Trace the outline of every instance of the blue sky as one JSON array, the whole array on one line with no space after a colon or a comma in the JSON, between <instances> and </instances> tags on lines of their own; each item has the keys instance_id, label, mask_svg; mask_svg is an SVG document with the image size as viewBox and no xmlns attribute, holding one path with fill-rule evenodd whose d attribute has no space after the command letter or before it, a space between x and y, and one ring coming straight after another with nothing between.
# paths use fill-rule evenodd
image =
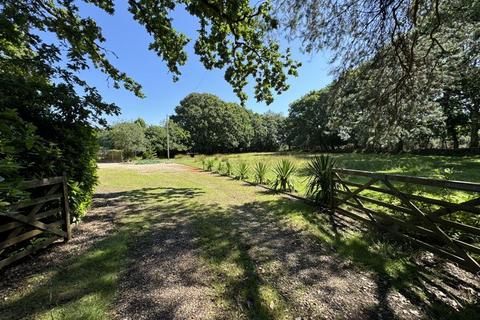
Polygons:
<instances>
[{"instance_id":1,"label":"blue sky","mask_svg":"<svg viewBox=\"0 0 480 320\"><path fill-rule=\"evenodd\" d=\"M188 94L192 92L204 92L213 93L226 101L239 102L229 85L224 79L222 70L206 70L192 50L198 24L195 18L191 16L180 8L174 12L174 24L178 30L184 33L192 40L186 48L189 58L187 64L181 68L182 74L180 80L174 83L163 62L154 52L148 50L148 45L151 39L142 26L135 22L127 9L127 1L117 1L115 15L111 16L90 5L81 5L81 15L90 16L96 20L107 40L104 46L115 53L118 57L110 56L111 61L121 70L128 74L143 86L143 91L147 98L141 99L136 97L130 92L123 89L117 90L108 81L106 76L97 70L91 69L83 73L82 77L92 85L96 86L107 102L114 102L121 107L122 113L119 117L108 117L110 123L125 120L132 120L142 116L150 124L157 124L164 120L167 114L173 114L175 106ZM301 53L298 43L289 43L285 41L282 45L283 49L290 47L296 60L301 61L304 65L300 68L298 77L289 79L290 89L282 94L276 97L274 102L268 106L264 103L257 103L253 97L252 85L246 91L249 97L246 107L260 113L270 110L287 114L289 103L312 90L321 88L329 84L331 80L328 52L321 52L313 55Z\"/></svg>"}]
</instances>

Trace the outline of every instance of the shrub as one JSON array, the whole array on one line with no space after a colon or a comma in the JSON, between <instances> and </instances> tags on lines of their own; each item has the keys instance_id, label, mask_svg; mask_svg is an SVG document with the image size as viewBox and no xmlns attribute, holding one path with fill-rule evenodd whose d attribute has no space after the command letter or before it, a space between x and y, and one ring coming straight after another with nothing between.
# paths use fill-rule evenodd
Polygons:
<instances>
[{"instance_id":1,"label":"shrub","mask_svg":"<svg viewBox=\"0 0 480 320\"><path fill-rule=\"evenodd\" d=\"M239 180L246 180L248 177L248 170L249 168L247 163L245 162L240 162L238 166L238 176L237 176Z\"/></svg>"},{"instance_id":2,"label":"shrub","mask_svg":"<svg viewBox=\"0 0 480 320\"><path fill-rule=\"evenodd\" d=\"M225 168L226 166L225 173L227 176L231 176L232 174L232 167L231 163L227 160L225 162Z\"/></svg>"},{"instance_id":3,"label":"shrub","mask_svg":"<svg viewBox=\"0 0 480 320\"><path fill-rule=\"evenodd\" d=\"M263 162L259 162L255 164L254 170L255 182L260 184L264 184L266 181L266 176L268 169L267 165Z\"/></svg>"},{"instance_id":4,"label":"shrub","mask_svg":"<svg viewBox=\"0 0 480 320\"><path fill-rule=\"evenodd\" d=\"M284 159L277 163L274 169L275 179L272 184L272 187L276 190L286 191L290 191L294 190L293 181L293 175L296 170L296 168L293 162L289 160Z\"/></svg>"},{"instance_id":5,"label":"shrub","mask_svg":"<svg viewBox=\"0 0 480 320\"><path fill-rule=\"evenodd\" d=\"M207 160L205 156L200 156L199 159L201 161L202 165L202 169L205 170L206 168L206 162Z\"/></svg>"},{"instance_id":6,"label":"shrub","mask_svg":"<svg viewBox=\"0 0 480 320\"><path fill-rule=\"evenodd\" d=\"M318 156L320 157L315 157L308 163L306 168L307 178L307 186L306 195L314 201L314 202L322 204L328 204L330 201L332 196L333 182L333 168L335 164L335 160L331 156L325 155Z\"/></svg>"},{"instance_id":7,"label":"shrub","mask_svg":"<svg viewBox=\"0 0 480 320\"><path fill-rule=\"evenodd\" d=\"M223 162L220 161L220 163L219 161L217 167L216 171L217 173L222 174L223 170L223 164L224 166Z\"/></svg>"},{"instance_id":8,"label":"shrub","mask_svg":"<svg viewBox=\"0 0 480 320\"><path fill-rule=\"evenodd\" d=\"M210 158L211 159L207 159L206 162L206 170L208 171L212 171L215 163L215 160Z\"/></svg>"}]
</instances>

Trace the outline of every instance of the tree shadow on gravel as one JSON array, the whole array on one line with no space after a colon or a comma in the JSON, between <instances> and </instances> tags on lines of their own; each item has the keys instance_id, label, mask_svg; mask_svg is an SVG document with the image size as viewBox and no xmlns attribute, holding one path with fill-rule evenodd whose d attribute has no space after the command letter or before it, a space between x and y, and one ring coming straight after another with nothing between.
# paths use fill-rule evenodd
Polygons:
<instances>
[{"instance_id":1,"label":"tree shadow on gravel","mask_svg":"<svg viewBox=\"0 0 480 320\"><path fill-rule=\"evenodd\" d=\"M333 253L342 258L346 258L362 269L373 273L376 285L378 304L368 312L368 318L393 319L397 317L394 309L402 307L387 297L395 290L402 294L413 305L417 306L425 312L427 316L437 319L477 319L480 309L480 282L478 277L428 253L428 259L422 259L425 253L412 247L407 243L396 241L384 234L368 229L357 222L343 216L326 212L322 213L310 206L291 199L285 199L276 202L262 203L267 210L280 217L287 218L300 210L302 216L316 231L317 236L315 240L322 245L328 244L327 248L329 253ZM414 312L411 317L415 319L418 315Z\"/></svg>"},{"instance_id":2,"label":"tree shadow on gravel","mask_svg":"<svg viewBox=\"0 0 480 320\"><path fill-rule=\"evenodd\" d=\"M98 224L102 228L102 222L116 221L113 229L105 233L89 232L87 238L80 236L78 231L74 231L74 240L65 246L72 246L73 253L65 252L66 257L53 261L46 261L52 259L49 255L52 250L61 250L64 244L59 244L33 256L35 264L29 264L27 260L21 261L13 268L2 271L2 285L15 287L20 283L29 283L23 287L19 286L18 290L27 290L24 294L17 296L10 294L0 301L0 319L38 318L39 317L61 319L97 319L108 313L115 295L119 275L128 265L128 250L145 232L145 228L162 217L149 214L141 214L145 203L159 201L165 198L174 199L190 199L202 193L198 188L145 188L131 191L100 194L95 195L92 210L82 221L82 228L92 224ZM75 253L77 247L83 247L80 254ZM54 252L52 258L58 258L58 254ZM98 210L107 211L98 215ZM33 277L40 279L33 281Z\"/></svg>"},{"instance_id":3,"label":"tree shadow on gravel","mask_svg":"<svg viewBox=\"0 0 480 320\"><path fill-rule=\"evenodd\" d=\"M475 298L480 290L477 280L450 265L436 260L430 265L419 265L412 257L411 249L388 251L389 246L405 247L356 225L352 236L352 222L341 217L319 214L317 210L299 201L283 198L267 201L256 201L235 205L223 205L201 202L203 191L198 188L145 188L136 190L96 195L94 210L104 210L110 214L97 217L114 216L116 228L97 241L83 253L53 268L48 279L19 298L0 302L0 319L31 317L48 313L55 308L52 318L98 318L103 314L112 312L119 318L166 319L233 319L237 318L260 319L308 317L314 318L385 319L405 318L409 319L422 318L425 311L428 317L443 319L474 319L479 311ZM418 306L409 313L410 305ZM406 297L403 302L397 292Z\"/></svg>"}]
</instances>

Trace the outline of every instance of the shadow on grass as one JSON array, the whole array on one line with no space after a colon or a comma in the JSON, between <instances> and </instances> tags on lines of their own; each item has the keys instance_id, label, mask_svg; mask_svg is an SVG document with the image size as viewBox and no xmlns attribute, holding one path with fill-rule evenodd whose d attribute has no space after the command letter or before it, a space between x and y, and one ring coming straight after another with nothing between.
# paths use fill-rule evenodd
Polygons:
<instances>
[{"instance_id":1,"label":"shadow on grass","mask_svg":"<svg viewBox=\"0 0 480 320\"><path fill-rule=\"evenodd\" d=\"M174 319L189 299L181 290L173 296L152 297L153 290L168 291L173 285L177 288L213 288L216 303L225 313L224 318L270 319L283 317L290 310L301 310L300 302L273 281L268 281L259 274L258 265L276 261L286 261L294 254L299 261L281 273L296 278L305 271L314 268L322 257L335 256L352 261L356 265L374 274L377 302L373 308L367 309L351 305L353 318L394 319L396 314L387 298L393 289L400 292L415 305L420 306L431 317L445 319L474 319L480 311L478 305L451 290L458 285L478 293L480 288L470 281L462 280L445 265L422 266L417 264L410 258L414 252L406 246L386 239L380 234L365 231L360 225L357 233L351 233L351 222L334 215L320 214L313 208L298 201L284 199L250 202L242 205L224 206L200 203L196 198L204 192L197 188L145 188L137 190L96 195L96 208L106 207L123 212L112 212L118 221L116 231L101 239L83 253L74 257L58 267L47 282L31 289L27 295L2 303L0 318L17 318L40 315L72 319L98 319L110 312L114 300L126 306L122 310L127 317L141 315L150 319ZM325 274L310 274L301 278L305 287L325 284L327 275L343 276L343 269L352 267L338 265L336 259L324 261ZM208 272L201 272L203 266L196 262L176 267L175 263L190 253L199 254L208 265ZM307 234L280 226L278 219L289 219ZM329 297L342 293L325 286L318 299L328 301ZM116 298L119 277L125 290ZM313 241L318 245L303 247L306 239ZM445 302L445 297L450 301L456 301L457 309ZM252 257L252 248L265 250ZM343 310L332 310L345 317ZM273 300L275 307L269 305ZM202 299L194 294L193 298Z\"/></svg>"},{"instance_id":2,"label":"shadow on grass","mask_svg":"<svg viewBox=\"0 0 480 320\"><path fill-rule=\"evenodd\" d=\"M477 319L480 309L480 283L474 275L456 268L442 260L437 260L431 265L420 263L413 258L421 253L405 243L395 241L385 235L374 230L369 230L354 221L337 214L325 213L321 214L313 208L297 201L285 199L275 202L265 204L270 212L285 218L291 217L293 212L298 212L301 206L302 217L308 222L308 226L315 229L314 234L318 235L317 239L324 243L328 243L333 250L340 256L348 259L361 268L375 273L377 289L378 304L375 310L371 311L370 317L374 318L381 314L383 318L394 318L394 314L386 298L392 288L401 293L413 304L422 308L431 317L441 319ZM458 274L467 275L465 280ZM456 291L460 287L463 293Z\"/></svg>"}]
</instances>

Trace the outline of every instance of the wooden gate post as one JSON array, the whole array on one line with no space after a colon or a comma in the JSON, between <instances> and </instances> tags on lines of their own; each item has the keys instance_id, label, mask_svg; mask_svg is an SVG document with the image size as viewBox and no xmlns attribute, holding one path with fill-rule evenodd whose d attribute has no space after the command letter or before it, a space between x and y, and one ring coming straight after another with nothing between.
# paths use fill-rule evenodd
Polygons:
<instances>
[{"instance_id":1,"label":"wooden gate post","mask_svg":"<svg viewBox=\"0 0 480 320\"><path fill-rule=\"evenodd\" d=\"M332 213L334 213L335 205L335 195L334 174L333 169L334 171L333 167L331 170L330 181L330 199L328 199L329 201L330 208L332 211Z\"/></svg>"},{"instance_id":2,"label":"wooden gate post","mask_svg":"<svg viewBox=\"0 0 480 320\"><path fill-rule=\"evenodd\" d=\"M63 200L64 208L62 216L64 221L63 228L66 234L66 238L65 236L64 238L65 241L69 241L71 239L71 235L70 214L69 208L68 193L68 187L66 174L67 173L63 172L63 179L62 183L63 187Z\"/></svg>"}]
</instances>

